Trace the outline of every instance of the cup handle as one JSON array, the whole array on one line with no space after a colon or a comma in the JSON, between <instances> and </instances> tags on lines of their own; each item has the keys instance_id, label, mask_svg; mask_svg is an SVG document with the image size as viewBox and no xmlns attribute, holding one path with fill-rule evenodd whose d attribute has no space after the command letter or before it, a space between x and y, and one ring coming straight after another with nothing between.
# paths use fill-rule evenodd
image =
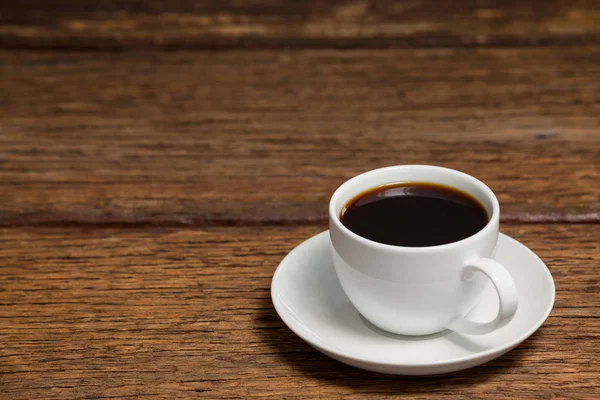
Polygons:
<instances>
[{"instance_id":1,"label":"cup handle","mask_svg":"<svg viewBox=\"0 0 600 400\"><path fill-rule=\"evenodd\" d=\"M482 272L488 277L495 287L499 300L499 308L498 313L492 321L486 322L477 322L468 320L461 316L457 316L448 324L447 328L460 333L476 335L489 333L505 325L512 320L516 312L518 303L518 295L515 283L507 270L500 263L488 258L481 258L470 262L468 266L464 267L462 271L462 279L468 279L475 272Z\"/></svg>"}]
</instances>

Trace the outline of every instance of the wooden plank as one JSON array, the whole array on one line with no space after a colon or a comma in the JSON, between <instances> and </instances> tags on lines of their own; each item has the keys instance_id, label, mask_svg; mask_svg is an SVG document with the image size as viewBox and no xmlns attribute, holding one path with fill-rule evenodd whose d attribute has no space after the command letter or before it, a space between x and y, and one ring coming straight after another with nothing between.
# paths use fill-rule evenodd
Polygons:
<instances>
[{"instance_id":1,"label":"wooden plank","mask_svg":"<svg viewBox=\"0 0 600 400\"><path fill-rule=\"evenodd\" d=\"M502 229L532 248L546 262L555 277L557 292L555 308L542 328L514 351L484 366L446 376L421 379L395 377L361 371L336 362L312 349L285 327L273 309L270 297L270 279L282 256L302 241L321 230L317 227L215 228L199 230L157 229L153 230L5 229L0 232L0 397L15 399L72 399L109 397L128 398L268 398L305 399L312 398L377 399L402 394L419 398L428 394L446 398L598 398L600 327L598 280L600 231L597 225L510 225Z\"/></svg>"},{"instance_id":2,"label":"wooden plank","mask_svg":"<svg viewBox=\"0 0 600 400\"><path fill-rule=\"evenodd\" d=\"M542 2L488 1L467 0L441 3L433 0L402 1L385 0L311 1L293 2L278 0L198 2L190 0L129 2L105 1L24 0L0 5L0 46L17 48L88 49L158 48L165 49L203 48L208 49L241 48L364 48L383 47L513 45L562 45L600 42L600 3L596 0L555 0Z\"/></svg>"},{"instance_id":3,"label":"wooden plank","mask_svg":"<svg viewBox=\"0 0 600 400\"><path fill-rule=\"evenodd\" d=\"M328 199L337 186L355 174L386 165L418 163L449 166L474 175L490 185L500 198L504 221L569 222L600 221L600 46L580 48L498 49L470 50L335 51L119 54L73 53L1 53L0 104L0 225L125 224L191 225L324 223Z\"/></svg>"}]
</instances>

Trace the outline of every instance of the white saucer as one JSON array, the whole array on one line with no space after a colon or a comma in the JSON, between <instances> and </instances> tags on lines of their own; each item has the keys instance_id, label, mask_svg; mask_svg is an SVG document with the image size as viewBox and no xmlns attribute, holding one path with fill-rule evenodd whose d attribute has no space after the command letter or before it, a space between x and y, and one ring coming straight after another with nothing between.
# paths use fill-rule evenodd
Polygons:
<instances>
[{"instance_id":1,"label":"white saucer","mask_svg":"<svg viewBox=\"0 0 600 400\"><path fill-rule=\"evenodd\" d=\"M422 375L446 373L477 366L498 357L514 348L537 330L549 315L554 303L555 289L551 274L543 262L529 249L517 241L500 233L496 257L510 272L517 286L519 294L519 305L515 317L508 325L490 334L475 336L463 335L448 331L428 336L412 337L395 335L380 330L361 317L346 297L339 283L331 260L329 232L325 231L309 239L294 249L282 260L273 277L271 288L272 299L276 310L283 321L293 332L317 349L335 359L356 367L383 373L406 375ZM471 319L483 321L492 319L496 314L498 301L491 283L486 289L482 299L469 314Z\"/></svg>"}]
</instances>

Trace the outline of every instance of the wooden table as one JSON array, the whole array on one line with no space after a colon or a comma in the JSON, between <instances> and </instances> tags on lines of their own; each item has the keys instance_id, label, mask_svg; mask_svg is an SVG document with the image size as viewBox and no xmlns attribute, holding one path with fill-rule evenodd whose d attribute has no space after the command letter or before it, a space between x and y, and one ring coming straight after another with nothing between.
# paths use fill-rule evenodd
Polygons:
<instances>
[{"instance_id":1,"label":"wooden table","mask_svg":"<svg viewBox=\"0 0 600 400\"><path fill-rule=\"evenodd\" d=\"M411 1L148 1L144 2L25 0L0 5L0 399L164 398L369 399L398 397L475 399L484 398L600 398L600 2L596 1ZM379 166L409 163L438 164L462 170L486 181L498 195L503 208L502 230L536 251L552 271L557 287L556 307L542 328L512 352L483 366L444 376L419 379L388 376L354 369L318 353L293 334L279 319L270 301L270 277L285 254L302 241L326 228L326 204L333 190L348 177Z\"/></svg>"}]
</instances>

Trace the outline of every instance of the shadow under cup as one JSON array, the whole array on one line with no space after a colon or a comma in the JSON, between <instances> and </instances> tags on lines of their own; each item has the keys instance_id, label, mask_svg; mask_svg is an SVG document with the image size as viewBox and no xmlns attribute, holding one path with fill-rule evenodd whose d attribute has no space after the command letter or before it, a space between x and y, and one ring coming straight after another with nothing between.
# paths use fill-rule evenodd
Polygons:
<instances>
[{"instance_id":1,"label":"shadow under cup","mask_svg":"<svg viewBox=\"0 0 600 400\"><path fill-rule=\"evenodd\" d=\"M359 175L342 184L332 196L329 207L329 222L333 261L338 278L348 298L361 315L379 328L396 334L409 335L428 335L447 329L452 320L463 316L476 304L488 280L483 273L466 273L465 267L473 260L484 258L493 259L499 232L499 204L493 192L479 180L461 172L441 167L417 165L407 165L382 168ZM484 206L489 217L487 225L477 233L462 240L442 245L422 247L406 247L383 244L362 237L349 230L341 223L339 216L344 206L354 197L370 189L383 185L404 182L427 182L449 186L471 195Z\"/></svg>"}]
</instances>

